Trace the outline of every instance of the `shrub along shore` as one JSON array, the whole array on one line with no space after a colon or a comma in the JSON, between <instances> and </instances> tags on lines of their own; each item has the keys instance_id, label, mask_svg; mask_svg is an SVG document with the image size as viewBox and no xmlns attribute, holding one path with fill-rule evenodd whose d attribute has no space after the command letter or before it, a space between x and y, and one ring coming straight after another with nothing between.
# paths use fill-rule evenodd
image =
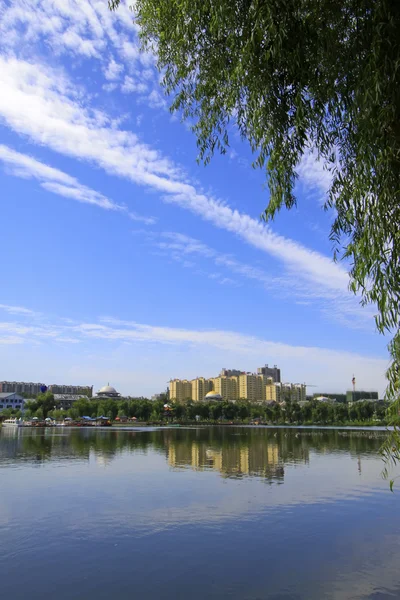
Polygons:
<instances>
[{"instance_id":1,"label":"shrub along shore","mask_svg":"<svg viewBox=\"0 0 400 600\"><path fill-rule=\"evenodd\" d=\"M368 401L350 404L337 402L332 404L313 400L302 405L288 402L283 405L251 403L244 399L234 402L194 402L189 400L184 402L168 401L165 397L155 401L143 398L93 399L78 399L69 410L62 410L55 402L54 396L50 393L38 395L35 400L26 403L23 418L28 419L34 417L43 418L50 416L59 421L68 416L74 419L85 416L93 417L106 416L113 420L135 417L140 423L157 424L171 421L182 424L212 424L224 422L243 424L254 422L282 425L313 425L364 426L385 425L391 422L389 404L381 401L374 402ZM20 417L23 413L5 409L1 413L3 417L15 416Z\"/></svg>"}]
</instances>

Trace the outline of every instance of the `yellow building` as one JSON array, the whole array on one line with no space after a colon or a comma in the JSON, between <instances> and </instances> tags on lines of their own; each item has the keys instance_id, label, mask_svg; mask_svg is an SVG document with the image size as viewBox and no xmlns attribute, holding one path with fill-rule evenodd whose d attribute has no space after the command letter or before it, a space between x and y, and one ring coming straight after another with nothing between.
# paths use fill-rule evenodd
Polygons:
<instances>
[{"instance_id":1,"label":"yellow building","mask_svg":"<svg viewBox=\"0 0 400 600\"><path fill-rule=\"evenodd\" d=\"M298 402L302 402L306 400L306 384L275 383L272 379L267 384L265 390L265 401L273 401L279 403L285 401Z\"/></svg>"},{"instance_id":2,"label":"yellow building","mask_svg":"<svg viewBox=\"0 0 400 600\"><path fill-rule=\"evenodd\" d=\"M203 400L207 393L213 389L211 381L203 377L199 377L191 381L191 400L198 402Z\"/></svg>"},{"instance_id":3,"label":"yellow building","mask_svg":"<svg viewBox=\"0 0 400 600\"><path fill-rule=\"evenodd\" d=\"M224 400L231 401L236 401L239 397L238 376L225 377L227 376L218 376L220 377L212 378L210 381L212 388L211 388L215 393L220 395Z\"/></svg>"},{"instance_id":4,"label":"yellow building","mask_svg":"<svg viewBox=\"0 0 400 600\"><path fill-rule=\"evenodd\" d=\"M306 385L304 384L291 384L291 393L292 401L295 402L302 402L306 401Z\"/></svg>"},{"instance_id":5,"label":"yellow building","mask_svg":"<svg viewBox=\"0 0 400 600\"><path fill-rule=\"evenodd\" d=\"M256 397L256 375L252 374L243 374L239 376L239 397L246 399L251 402L254 402Z\"/></svg>"},{"instance_id":6,"label":"yellow building","mask_svg":"<svg viewBox=\"0 0 400 600\"><path fill-rule=\"evenodd\" d=\"M273 379L271 378L270 377L266 385L265 392L265 400L268 402L280 402L281 398L281 384L279 383L275 383Z\"/></svg>"},{"instance_id":7,"label":"yellow building","mask_svg":"<svg viewBox=\"0 0 400 600\"><path fill-rule=\"evenodd\" d=\"M296 384L275 382L273 378L263 374L244 373L239 375L223 375L209 379L199 377L190 381L186 380L175 379L170 381L170 399L179 401L192 400L196 402L203 401L209 392L213 392L228 401L235 401L241 398L246 399L251 403L270 401L274 401L278 403L289 400L293 402L301 402L306 400L306 384Z\"/></svg>"},{"instance_id":8,"label":"yellow building","mask_svg":"<svg viewBox=\"0 0 400 600\"><path fill-rule=\"evenodd\" d=\"M266 394L265 390L268 382L271 378L261 374L244 374L239 376L239 397L244 398L251 402L264 402L265 400Z\"/></svg>"},{"instance_id":9,"label":"yellow building","mask_svg":"<svg viewBox=\"0 0 400 600\"><path fill-rule=\"evenodd\" d=\"M175 379L170 381L170 399L173 400L182 401L192 399L192 383L187 380L183 380Z\"/></svg>"}]
</instances>

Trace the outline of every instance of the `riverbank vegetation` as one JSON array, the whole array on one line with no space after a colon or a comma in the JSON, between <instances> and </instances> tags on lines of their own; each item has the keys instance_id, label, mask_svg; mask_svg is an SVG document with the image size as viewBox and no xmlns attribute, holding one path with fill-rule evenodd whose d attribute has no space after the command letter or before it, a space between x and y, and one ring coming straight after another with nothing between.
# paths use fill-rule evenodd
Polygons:
<instances>
[{"instance_id":1,"label":"riverbank vegetation","mask_svg":"<svg viewBox=\"0 0 400 600\"><path fill-rule=\"evenodd\" d=\"M165 399L151 401L145 398L91 399L79 399L68 409L63 409L56 404L54 397L50 392L37 397L34 401L27 402L24 414L25 418L52 416L59 421L68 416L74 419L85 416L93 417L106 416L113 420L124 417L137 419L142 422L160 422L164 421L185 422L213 422L228 421L242 423L248 423L254 421L277 424L366 425L384 425L389 422L388 403L367 401L350 404L342 403L328 403L315 400L302 404L287 402L284 406L277 404L255 404L243 399L236 402L170 402L165 409Z\"/></svg>"}]
</instances>

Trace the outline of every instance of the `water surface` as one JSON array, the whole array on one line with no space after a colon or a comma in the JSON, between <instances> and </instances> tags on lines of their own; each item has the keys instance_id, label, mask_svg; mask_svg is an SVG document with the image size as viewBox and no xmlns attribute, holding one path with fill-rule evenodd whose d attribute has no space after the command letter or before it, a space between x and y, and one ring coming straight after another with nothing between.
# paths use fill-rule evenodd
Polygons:
<instances>
[{"instance_id":1,"label":"water surface","mask_svg":"<svg viewBox=\"0 0 400 600\"><path fill-rule=\"evenodd\" d=\"M73 599L91 600L160 599L331 600L400 598L400 546L399 493L391 494L380 476L382 465L378 452L384 433L376 431L300 430L225 427L201 429L109 430L86 429L0 430L0 565L1 597L7 599Z\"/></svg>"}]
</instances>

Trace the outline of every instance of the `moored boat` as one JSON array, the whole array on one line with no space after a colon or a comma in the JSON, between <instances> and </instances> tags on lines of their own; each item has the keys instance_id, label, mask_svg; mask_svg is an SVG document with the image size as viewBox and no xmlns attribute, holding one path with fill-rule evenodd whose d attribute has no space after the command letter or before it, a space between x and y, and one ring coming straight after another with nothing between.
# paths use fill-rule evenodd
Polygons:
<instances>
[{"instance_id":1,"label":"moored boat","mask_svg":"<svg viewBox=\"0 0 400 600\"><path fill-rule=\"evenodd\" d=\"M21 419L15 418L8 418L10 419L5 419L2 424L4 428L5 427L21 427L23 426L23 422Z\"/></svg>"}]
</instances>

